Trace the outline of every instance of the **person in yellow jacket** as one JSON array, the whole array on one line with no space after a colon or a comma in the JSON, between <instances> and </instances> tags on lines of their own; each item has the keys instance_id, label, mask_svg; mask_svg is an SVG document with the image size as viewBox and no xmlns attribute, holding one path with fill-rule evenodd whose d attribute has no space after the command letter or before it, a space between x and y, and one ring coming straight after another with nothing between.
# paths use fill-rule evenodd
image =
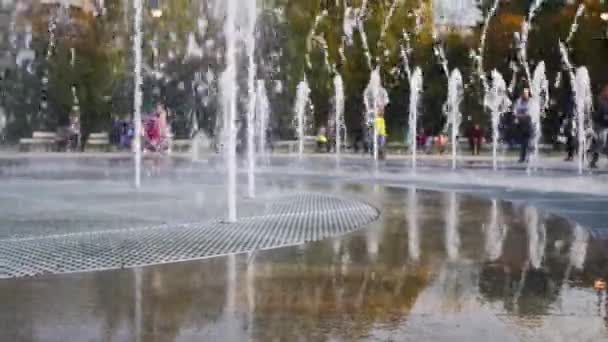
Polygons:
<instances>
[{"instance_id":1,"label":"person in yellow jacket","mask_svg":"<svg viewBox=\"0 0 608 342\"><path fill-rule=\"evenodd\" d=\"M379 158L383 160L385 159L385 146L387 137L386 124L384 116L384 110L382 109L378 111L375 120L375 127L378 140L378 150Z\"/></svg>"},{"instance_id":2,"label":"person in yellow jacket","mask_svg":"<svg viewBox=\"0 0 608 342\"><path fill-rule=\"evenodd\" d=\"M321 127L318 134L316 138L317 148L318 152L321 152L327 150L328 140L325 127Z\"/></svg>"}]
</instances>

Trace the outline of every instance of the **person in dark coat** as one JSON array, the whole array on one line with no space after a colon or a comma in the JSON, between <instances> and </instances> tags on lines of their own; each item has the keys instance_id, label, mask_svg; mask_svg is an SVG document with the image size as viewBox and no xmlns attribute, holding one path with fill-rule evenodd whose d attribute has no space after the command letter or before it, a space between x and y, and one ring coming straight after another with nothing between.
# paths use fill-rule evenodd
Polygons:
<instances>
[{"instance_id":1,"label":"person in dark coat","mask_svg":"<svg viewBox=\"0 0 608 342\"><path fill-rule=\"evenodd\" d=\"M598 99L597 108L593 118L595 134L594 140L591 147L592 156L590 166L592 168L597 168L597 164L599 160L600 154L608 152L607 144L608 136L608 84L603 86L603 88Z\"/></svg>"},{"instance_id":2,"label":"person in dark coat","mask_svg":"<svg viewBox=\"0 0 608 342\"><path fill-rule=\"evenodd\" d=\"M578 146L576 129L575 120L575 112L574 114L575 104L573 100L572 101L572 96L568 96L566 100L564 113L562 117L562 123L560 131L560 135L565 143L566 147L567 156L565 161L572 161L576 152Z\"/></svg>"},{"instance_id":3,"label":"person in dark coat","mask_svg":"<svg viewBox=\"0 0 608 342\"><path fill-rule=\"evenodd\" d=\"M526 162L529 150L529 146L532 135L532 129L530 107L530 91L528 88L524 88L520 97L516 102L514 108L514 113L516 122L517 130L519 134L520 146L520 155L519 162L522 163Z\"/></svg>"}]
</instances>

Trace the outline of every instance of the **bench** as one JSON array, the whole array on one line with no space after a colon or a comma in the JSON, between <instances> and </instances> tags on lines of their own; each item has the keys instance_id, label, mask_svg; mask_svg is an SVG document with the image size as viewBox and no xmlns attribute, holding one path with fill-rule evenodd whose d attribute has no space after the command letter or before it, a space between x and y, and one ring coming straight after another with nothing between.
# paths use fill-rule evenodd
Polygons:
<instances>
[{"instance_id":1,"label":"bench","mask_svg":"<svg viewBox=\"0 0 608 342\"><path fill-rule=\"evenodd\" d=\"M24 138L20 139L19 143L19 147L20 151L25 152L49 152L55 150L57 142L57 134L53 132L49 132L35 131L32 136L32 138Z\"/></svg>"},{"instance_id":2,"label":"bench","mask_svg":"<svg viewBox=\"0 0 608 342\"><path fill-rule=\"evenodd\" d=\"M299 140L285 140L273 142L273 147L275 151L286 153L297 153L299 149ZM316 149L316 136L304 136L304 152L314 152Z\"/></svg>"},{"instance_id":3,"label":"bench","mask_svg":"<svg viewBox=\"0 0 608 342\"><path fill-rule=\"evenodd\" d=\"M177 139L172 141L171 145L171 149L173 152L180 153L186 153L191 151L192 147L192 140L188 139Z\"/></svg>"},{"instance_id":4,"label":"bench","mask_svg":"<svg viewBox=\"0 0 608 342\"><path fill-rule=\"evenodd\" d=\"M99 133L91 133L88 138L85 148L86 151L105 152L109 150L110 146L109 139L109 134L106 132L101 132Z\"/></svg>"}]
</instances>

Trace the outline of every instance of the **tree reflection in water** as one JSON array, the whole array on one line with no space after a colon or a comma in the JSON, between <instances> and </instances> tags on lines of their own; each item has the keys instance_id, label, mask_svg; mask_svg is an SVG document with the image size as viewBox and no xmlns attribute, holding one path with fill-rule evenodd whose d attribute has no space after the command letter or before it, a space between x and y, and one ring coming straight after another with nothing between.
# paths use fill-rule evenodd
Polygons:
<instances>
[{"instance_id":1,"label":"tree reflection in water","mask_svg":"<svg viewBox=\"0 0 608 342\"><path fill-rule=\"evenodd\" d=\"M590 333L580 333L583 341L589 336L606 337L601 316L606 301L592 289L593 280L603 273L606 258L597 252L597 243L582 228L530 208L522 209L508 203L483 201L461 194L442 195L425 191L386 188L375 192L364 186L345 187L341 191L352 196L361 196L382 210L383 218L369 227L375 231L376 256L370 259L368 230L298 248L288 248L186 263L120 271L24 280L0 283L0 298L6 307L11 308L11 324L38 331L60 326L67 327L56 333L57 339L67 340L76 333L73 327L96 327L86 331L98 340L178 341L183 340L243 340L262 341L285 340L357 340L389 335L396 340L419 340L426 336L449 336L450 328L459 325L458 331L474 334L482 327L499 333L516 333L542 340L560 333L570 337L573 330L586 328ZM18 333L8 327L0 335L7 341ZM456 253L449 253L447 241L457 246ZM70 315L52 315L59 308ZM559 317L567 317L573 324L563 324Z\"/></svg>"}]
</instances>

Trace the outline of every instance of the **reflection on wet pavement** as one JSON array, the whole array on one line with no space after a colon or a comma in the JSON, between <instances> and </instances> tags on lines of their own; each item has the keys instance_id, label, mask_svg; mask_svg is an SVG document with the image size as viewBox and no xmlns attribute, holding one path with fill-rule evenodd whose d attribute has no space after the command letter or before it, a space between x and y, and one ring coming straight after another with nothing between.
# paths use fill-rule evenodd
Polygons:
<instances>
[{"instance_id":1,"label":"reflection on wet pavement","mask_svg":"<svg viewBox=\"0 0 608 342\"><path fill-rule=\"evenodd\" d=\"M534 209L497 201L484 201L458 194L357 185L342 185L334 187L335 193L365 200L382 210L382 218L362 231L335 239L284 249L139 269L0 281L0 341L377 341L608 341L605 290L598 292L592 288L595 279L605 274L605 260L599 246L583 228ZM306 184L302 187L308 191L328 190L327 183ZM295 185L290 182L269 181L275 189L290 189Z\"/></svg>"}]
</instances>

